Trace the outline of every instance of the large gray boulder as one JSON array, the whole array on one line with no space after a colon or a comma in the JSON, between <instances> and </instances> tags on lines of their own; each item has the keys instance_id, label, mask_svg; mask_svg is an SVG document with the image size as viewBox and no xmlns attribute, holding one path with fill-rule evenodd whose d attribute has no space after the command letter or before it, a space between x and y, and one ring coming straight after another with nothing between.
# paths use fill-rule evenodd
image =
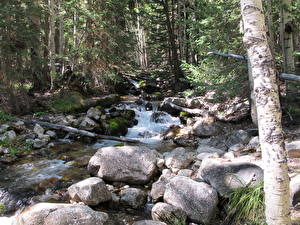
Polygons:
<instances>
[{"instance_id":1,"label":"large gray boulder","mask_svg":"<svg viewBox=\"0 0 300 225\"><path fill-rule=\"evenodd\" d=\"M246 162L228 162L223 159L213 158L209 158L203 160L197 174L197 178L201 178L204 180L216 189L221 196L229 196L231 190L236 188L243 187L246 185L255 185L259 183L259 182L263 180L263 170L258 166L254 164Z\"/></svg>"},{"instance_id":2,"label":"large gray boulder","mask_svg":"<svg viewBox=\"0 0 300 225\"><path fill-rule=\"evenodd\" d=\"M145 205L147 201L147 194L143 191L139 189L135 188L128 188L123 190L122 190L120 194L121 196L120 201L122 205L128 206L134 209L143 208Z\"/></svg>"},{"instance_id":3,"label":"large gray boulder","mask_svg":"<svg viewBox=\"0 0 300 225\"><path fill-rule=\"evenodd\" d=\"M181 222L180 224L185 224L187 217L186 213L181 209L166 203L158 202L160 203L155 204L151 211L151 215L153 220L158 221L162 221L162 222L167 221L174 222L172 223L176 224L176 221Z\"/></svg>"},{"instance_id":4,"label":"large gray boulder","mask_svg":"<svg viewBox=\"0 0 300 225\"><path fill-rule=\"evenodd\" d=\"M214 188L203 182L197 182L189 178L181 176L176 176L167 184L166 189L164 196L164 201L169 204L181 209L186 213L190 221L197 223L206 224L210 224L214 217L218 202L218 195Z\"/></svg>"},{"instance_id":5,"label":"large gray boulder","mask_svg":"<svg viewBox=\"0 0 300 225\"><path fill-rule=\"evenodd\" d=\"M87 205L97 205L100 203L105 202L111 200L111 194L107 188L106 185L102 179L96 177L92 177L84 180L75 184L74 184L68 188L68 192L70 196L71 200L85 203Z\"/></svg>"},{"instance_id":6,"label":"large gray boulder","mask_svg":"<svg viewBox=\"0 0 300 225\"><path fill-rule=\"evenodd\" d=\"M99 149L95 155L91 158L89 162L88 169L92 174L109 181L115 181L128 183L133 184L144 184L148 183L155 174L157 170L156 163L156 156L155 152L150 149L146 147L140 146L125 146L121 147L106 147Z\"/></svg>"},{"instance_id":7,"label":"large gray boulder","mask_svg":"<svg viewBox=\"0 0 300 225\"><path fill-rule=\"evenodd\" d=\"M167 168L176 169L183 169L187 168L194 158L194 153L191 152L187 152L183 147L179 147L172 150L172 151L165 154L165 164Z\"/></svg>"},{"instance_id":8,"label":"large gray boulder","mask_svg":"<svg viewBox=\"0 0 300 225\"><path fill-rule=\"evenodd\" d=\"M87 206L81 205L60 204L46 203L39 203L29 208L22 213L17 216L15 221L14 221L13 225L96 225L94 224L100 225L104 225L108 224L108 214L102 212L94 211Z\"/></svg>"},{"instance_id":9,"label":"large gray boulder","mask_svg":"<svg viewBox=\"0 0 300 225\"><path fill-rule=\"evenodd\" d=\"M141 220L143 221L138 221L132 224L133 225L167 225L167 224L162 222L150 220Z\"/></svg>"},{"instance_id":10,"label":"large gray boulder","mask_svg":"<svg viewBox=\"0 0 300 225\"><path fill-rule=\"evenodd\" d=\"M208 137L216 135L221 132L221 127L218 122L215 122L215 119L212 117L202 117L204 118L199 118L193 126L192 130L194 135L201 137Z\"/></svg>"},{"instance_id":11,"label":"large gray boulder","mask_svg":"<svg viewBox=\"0 0 300 225\"><path fill-rule=\"evenodd\" d=\"M166 186L172 178L176 176L176 175L172 173L169 169L164 169L166 170L163 170L162 174L158 180L152 184L152 186L151 190L150 195L154 201L158 201L161 197L162 198L165 192Z\"/></svg>"}]
</instances>

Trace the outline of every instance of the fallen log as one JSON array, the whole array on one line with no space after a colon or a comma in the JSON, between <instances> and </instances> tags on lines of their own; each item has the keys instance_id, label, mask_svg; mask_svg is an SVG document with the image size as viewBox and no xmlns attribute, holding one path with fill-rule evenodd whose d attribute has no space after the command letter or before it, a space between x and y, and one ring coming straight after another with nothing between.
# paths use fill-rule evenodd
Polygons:
<instances>
[{"instance_id":1,"label":"fallen log","mask_svg":"<svg viewBox=\"0 0 300 225\"><path fill-rule=\"evenodd\" d=\"M206 110L196 109L192 109L179 106L173 103L169 102L168 105L169 106L174 109L184 112L191 114L191 115L200 116L208 115L209 113L210 112Z\"/></svg>"},{"instance_id":2,"label":"fallen log","mask_svg":"<svg viewBox=\"0 0 300 225\"><path fill-rule=\"evenodd\" d=\"M284 80L288 80L300 82L300 76L298 75L293 74L281 73L280 75L279 73L279 78L283 79ZM228 54L217 52L208 52L209 55L217 55L226 57L230 57L238 59L247 60L247 56L244 56L232 54Z\"/></svg>"},{"instance_id":3,"label":"fallen log","mask_svg":"<svg viewBox=\"0 0 300 225\"><path fill-rule=\"evenodd\" d=\"M14 118L14 120L18 121L22 121L25 123L34 124L38 124L44 127L50 128L56 130L61 130L75 134L76 134L93 138L105 139L131 143L139 143L139 141L137 140L127 138L123 137L109 136L105 135L101 135L91 132L85 130L81 130L73 127L63 125L55 124L54 124L47 122L36 120L31 120L18 118Z\"/></svg>"}]
</instances>

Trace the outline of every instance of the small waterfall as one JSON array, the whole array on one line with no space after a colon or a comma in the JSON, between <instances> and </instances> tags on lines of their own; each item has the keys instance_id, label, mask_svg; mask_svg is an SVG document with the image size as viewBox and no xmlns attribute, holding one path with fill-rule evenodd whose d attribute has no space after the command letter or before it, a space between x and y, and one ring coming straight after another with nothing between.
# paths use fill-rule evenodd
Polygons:
<instances>
[{"instance_id":1,"label":"small waterfall","mask_svg":"<svg viewBox=\"0 0 300 225\"><path fill-rule=\"evenodd\" d=\"M144 143L150 144L154 144L161 141L161 134L165 132L171 125L180 125L180 119L176 117L173 117L165 112L157 111L157 103L153 102L153 111L147 111L144 105L137 106L136 104L128 104L127 109L135 110L136 116L137 121L138 119L138 124L133 127L128 129L128 132L126 136L128 138L136 139Z\"/></svg>"}]
</instances>

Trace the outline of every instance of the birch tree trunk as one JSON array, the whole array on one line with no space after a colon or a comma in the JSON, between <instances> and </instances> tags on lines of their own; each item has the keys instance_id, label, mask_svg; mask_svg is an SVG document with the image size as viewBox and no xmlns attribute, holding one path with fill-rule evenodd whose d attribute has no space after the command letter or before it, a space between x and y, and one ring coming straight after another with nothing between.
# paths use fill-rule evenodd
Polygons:
<instances>
[{"instance_id":1,"label":"birch tree trunk","mask_svg":"<svg viewBox=\"0 0 300 225\"><path fill-rule=\"evenodd\" d=\"M268 225L290 225L289 198L289 179L286 154L284 144L284 139L281 122L281 112L276 74L275 64L268 44L264 16L262 9L262 0L241 0L241 11L243 19L245 33L244 36L244 43L247 48L249 58L252 68L252 74L254 82L254 91L255 95L258 119L259 136L264 166L264 184L266 213L266 221Z\"/></svg>"}]
</instances>

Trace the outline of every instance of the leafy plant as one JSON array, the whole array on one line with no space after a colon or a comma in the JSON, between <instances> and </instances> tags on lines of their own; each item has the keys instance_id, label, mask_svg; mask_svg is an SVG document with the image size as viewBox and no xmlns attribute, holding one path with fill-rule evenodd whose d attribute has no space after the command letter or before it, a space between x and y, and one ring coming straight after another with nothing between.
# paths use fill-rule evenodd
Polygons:
<instances>
[{"instance_id":1,"label":"leafy plant","mask_svg":"<svg viewBox=\"0 0 300 225\"><path fill-rule=\"evenodd\" d=\"M10 121L11 119L11 115L4 111L0 110L0 123L4 123Z\"/></svg>"},{"instance_id":2,"label":"leafy plant","mask_svg":"<svg viewBox=\"0 0 300 225\"><path fill-rule=\"evenodd\" d=\"M247 185L244 187L238 188L233 190L230 196L228 204L229 212L228 210L228 215L226 219L229 219L230 224L239 225L263 225L265 220L264 215L264 199L263 182L261 182L257 185L252 187L252 186Z\"/></svg>"},{"instance_id":3,"label":"leafy plant","mask_svg":"<svg viewBox=\"0 0 300 225\"><path fill-rule=\"evenodd\" d=\"M6 208L4 204L2 203L0 203L0 214L5 212L6 210Z\"/></svg>"},{"instance_id":4,"label":"leafy plant","mask_svg":"<svg viewBox=\"0 0 300 225\"><path fill-rule=\"evenodd\" d=\"M186 218L176 215L173 213L169 214L171 215L162 215L156 214L160 220L161 221L167 224L168 225L186 225Z\"/></svg>"}]
</instances>

